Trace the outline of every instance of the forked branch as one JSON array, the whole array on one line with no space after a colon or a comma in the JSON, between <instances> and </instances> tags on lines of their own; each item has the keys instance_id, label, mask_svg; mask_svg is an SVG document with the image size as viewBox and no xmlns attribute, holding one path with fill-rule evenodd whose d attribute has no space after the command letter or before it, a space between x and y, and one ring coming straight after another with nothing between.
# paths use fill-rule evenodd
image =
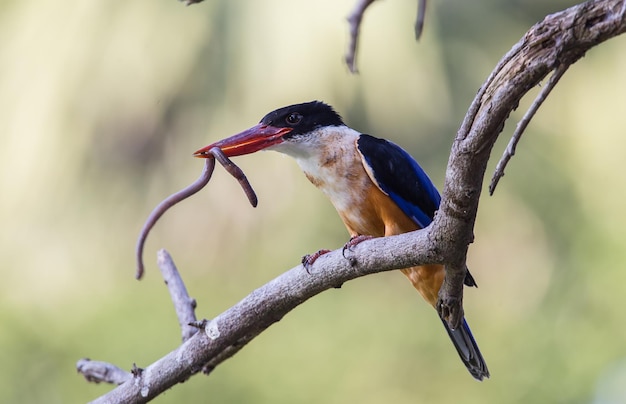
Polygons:
<instances>
[{"instance_id":1,"label":"forked branch","mask_svg":"<svg viewBox=\"0 0 626 404\"><path fill-rule=\"evenodd\" d=\"M462 289L467 249L473 238L473 229L487 163L493 146L509 115L518 105L523 96L542 81L550 72L555 71L555 83L560 78L566 67L576 62L591 48L626 31L625 0L598 0L587 2L548 16L531 28L517 44L503 57L480 90L470 106L453 144L448 165L440 210L435 218L433 233L438 247L445 255L446 279L439 293L438 307L440 314L447 319L452 328L457 328L462 318Z\"/></svg>"},{"instance_id":2,"label":"forked branch","mask_svg":"<svg viewBox=\"0 0 626 404\"><path fill-rule=\"evenodd\" d=\"M350 35L348 49L345 57L345 61L351 73L357 73L358 70L356 66L356 56L358 45L361 25L363 18L365 12L368 8L375 0L357 0L350 14L347 18L349 25L349 33ZM414 30L416 40L420 39L424 26L427 0L418 0L418 4L417 15Z\"/></svg>"}]
</instances>

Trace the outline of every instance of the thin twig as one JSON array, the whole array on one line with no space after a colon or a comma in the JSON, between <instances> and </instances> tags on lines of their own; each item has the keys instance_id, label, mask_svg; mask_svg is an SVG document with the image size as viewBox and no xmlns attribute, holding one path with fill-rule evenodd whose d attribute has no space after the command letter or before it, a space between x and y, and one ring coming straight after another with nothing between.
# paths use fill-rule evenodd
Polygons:
<instances>
[{"instance_id":1,"label":"thin twig","mask_svg":"<svg viewBox=\"0 0 626 404\"><path fill-rule=\"evenodd\" d=\"M200 177L194 183L182 190L171 195L164 200L151 212L140 233L136 247L136 258L137 264L136 279L141 279L144 272L143 255L143 251L146 239L151 229L162 215L170 208L179 202L187 198L201 190L209 181L213 172L215 164L214 159L206 159L205 165Z\"/></svg>"},{"instance_id":2,"label":"thin twig","mask_svg":"<svg viewBox=\"0 0 626 404\"><path fill-rule=\"evenodd\" d=\"M358 44L361 23L366 9L376 0L357 0L357 1L347 19L349 26L350 39L347 52L345 57L345 61L351 73L359 73L356 64L356 55ZM427 1L428 0L418 0L417 16L414 28L416 40L419 40L423 31Z\"/></svg>"},{"instance_id":3,"label":"thin twig","mask_svg":"<svg viewBox=\"0 0 626 404\"><path fill-rule=\"evenodd\" d=\"M348 18L350 33L350 40L347 53L345 57L345 60L351 73L358 73L358 70L356 66L356 54L360 27L364 12L375 0L358 0Z\"/></svg>"},{"instance_id":4,"label":"thin twig","mask_svg":"<svg viewBox=\"0 0 626 404\"><path fill-rule=\"evenodd\" d=\"M489 188L489 192L492 196L499 181L504 175L504 171L508 163L515 153L516 147L522 136L525 130L537 111L555 86L570 66L570 64L560 64L556 69L546 85L542 89L528 110L518 124L503 154L496 167Z\"/></svg>"},{"instance_id":5,"label":"thin twig","mask_svg":"<svg viewBox=\"0 0 626 404\"><path fill-rule=\"evenodd\" d=\"M233 177L237 179L252 206L256 207L258 203L258 199L253 189L242 170L226 156L223 154L222 150L217 147L214 147L208 152L213 155L217 161L221 163L228 173L230 173Z\"/></svg>"},{"instance_id":6,"label":"thin twig","mask_svg":"<svg viewBox=\"0 0 626 404\"><path fill-rule=\"evenodd\" d=\"M419 40L421 36L423 29L425 18L426 6L427 0L418 0L418 8L416 21L415 26L415 36L416 40Z\"/></svg>"},{"instance_id":7,"label":"thin twig","mask_svg":"<svg viewBox=\"0 0 626 404\"><path fill-rule=\"evenodd\" d=\"M191 298L188 293L185 285L170 255L165 249L160 249L157 254L157 264L159 267L170 294L182 332L182 341L185 342L199 330L189 324L197 321L195 313L196 303L195 299Z\"/></svg>"},{"instance_id":8,"label":"thin twig","mask_svg":"<svg viewBox=\"0 0 626 404\"><path fill-rule=\"evenodd\" d=\"M95 383L101 383L101 382L119 385L132 378L132 374L116 366L109 363L98 361L93 361L87 358L79 360L76 365L77 372L83 375L87 381Z\"/></svg>"}]
</instances>

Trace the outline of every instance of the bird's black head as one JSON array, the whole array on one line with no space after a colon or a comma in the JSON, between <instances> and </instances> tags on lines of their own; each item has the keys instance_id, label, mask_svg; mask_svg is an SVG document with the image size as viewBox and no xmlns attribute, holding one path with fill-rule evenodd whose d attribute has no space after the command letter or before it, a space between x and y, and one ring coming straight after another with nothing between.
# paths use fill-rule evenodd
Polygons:
<instances>
[{"instance_id":1,"label":"bird's black head","mask_svg":"<svg viewBox=\"0 0 626 404\"><path fill-rule=\"evenodd\" d=\"M308 133L320 127L344 125L341 116L329 105L319 101L313 101L305 103L296 104L278 109L267 114L260 122L260 124L280 128L290 128L292 129L288 134L284 135L285 139Z\"/></svg>"},{"instance_id":2,"label":"bird's black head","mask_svg":"<svg viewBox=\"0 0 626 404\"><path fill-rule=\"evenodd\" d=\"M193 156L204 158L211 158L210 150L215 147L219 147L226 156L235 156L253 153L290 140L300 140L300 137L319 128L330 126L340 126L344 125L340 116L327 104L317 101L297 104L281 108L269 113L256 125L240 133L207 146L195 152Z\"/></svg>"}]
</instances>

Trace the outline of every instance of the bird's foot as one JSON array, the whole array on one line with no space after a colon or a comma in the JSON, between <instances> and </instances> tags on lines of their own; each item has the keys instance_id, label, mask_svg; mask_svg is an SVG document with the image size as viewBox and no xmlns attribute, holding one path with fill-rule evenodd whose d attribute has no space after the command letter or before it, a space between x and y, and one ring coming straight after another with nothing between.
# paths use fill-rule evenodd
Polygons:
<instances>
[{"instance_id":1,"label":"bird's foot","mask_svg":"<svg viewBox=\"0 0 626 404\"><path fill-rule=\"evenodd\" d=\"M313 254L308 254L302 257L301 263L308 274L311 274L310 270L315 261L321 256L330 252L332 250L322 249Z\"/></svg>"},{"instance_id":2,"label":"bird's foot","mask_svg":"<svg viewBox=\"0 0 626 404\"><path fill-rule=\"evenodd\" d=\"M365 235L356 235L358 236L351 237L349 241L344 245L342 250L342 254L344 258L347 258L345 254L346 250L352 252L354 246L358 245L359 244L364 241L374 238L373 236Z\"/></svg>"}]
</instances>

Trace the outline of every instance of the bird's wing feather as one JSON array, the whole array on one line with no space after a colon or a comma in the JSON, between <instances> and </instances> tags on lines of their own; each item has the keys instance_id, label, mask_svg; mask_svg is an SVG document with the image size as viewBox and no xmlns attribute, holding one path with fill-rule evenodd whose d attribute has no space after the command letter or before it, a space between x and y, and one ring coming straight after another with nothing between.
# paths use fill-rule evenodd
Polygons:
<instances>
[{"instance_id":1,"label":"bird's wing feather","mask_svg":"<svg viewBox=\"0 0 626 404\"><path fill-rule=\"evenodd\" d=\"M437 190L425 172L409 154L397 145L386 140L363 134L356 142L364 166L368 174L374 183L397 204L400 209L417 224L423 228L430 224L440 203L440 196Z\"/></svg>"}]
</instances>

